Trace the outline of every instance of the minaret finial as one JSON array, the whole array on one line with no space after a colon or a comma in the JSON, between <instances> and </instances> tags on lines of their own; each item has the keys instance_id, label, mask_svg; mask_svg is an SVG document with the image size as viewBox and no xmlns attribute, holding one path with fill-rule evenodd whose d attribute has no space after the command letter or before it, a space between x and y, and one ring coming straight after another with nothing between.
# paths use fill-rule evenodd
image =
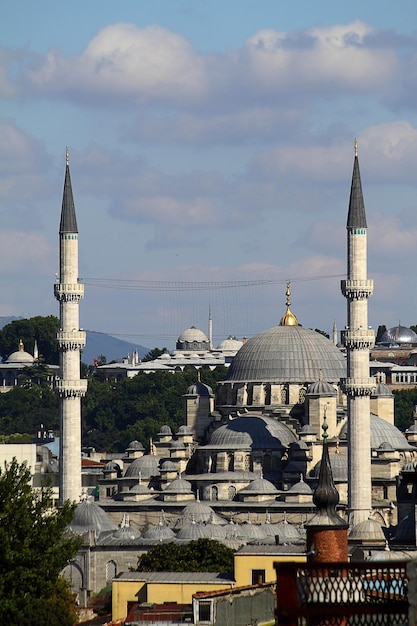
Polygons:
<instances>
[{"instance_id":1,"label":"minaret finial","mask_svg":"<svg viewBox=\"0 0 417 626\"><path fill-rule=\"evenodd\" d=\"M358 155L358 142L356 137L354 140L354 154L356 158Z\"/></svg>"},{"instance_id":2,"label":"minaret finial","mask_svg":"<svg viewBox=\"0 0 417 626\"><path fill-rule=\"evenodd\" d=\"M286 293L285 291L286 299L286 313L282 317L280 321L280 326L298 325L297 317L292 313L290 309L291 301L290 296L291 298L291 293L290 286L291 284L289 280L287 280L286 287Z\"/></svg>"},{"instance_id":3,"label":"minaret finial","mask_svg":"<svg viewBox=\"0 0 417 626\"><path fill-rule=\"evenodd\" d=\"M69 166L69 150L67 146L66 149L66 166Z\"/></svg>"}]
</instances>

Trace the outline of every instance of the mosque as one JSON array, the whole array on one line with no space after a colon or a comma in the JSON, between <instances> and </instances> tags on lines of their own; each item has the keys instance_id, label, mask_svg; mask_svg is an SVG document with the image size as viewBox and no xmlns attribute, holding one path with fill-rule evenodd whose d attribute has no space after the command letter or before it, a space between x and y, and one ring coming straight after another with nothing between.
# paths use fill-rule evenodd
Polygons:
<instances>
[{"instance_id":1,"label":"mosque","mask_svg":"<svg viewBox=\"0 0 417 626\"><path fill-rule=\"evenodd\" d=\"M343 336L346 355L334 343L321 334L300 325L291 301L291 284L287 284L285 307L278 325L251 338L241 345L230 365L226 378L215 390L199 381L184 391L184 425L174 434L168 426L163 426L146 451L143 442L132 441L122 457L108 459L99 482L98 503L86 499L78 505L71 530L84 536L83 548L66 573L84 594L102 587L118 573L135 564L136 556L158 541L188 541L202 536L217 538L236 548L251 544L279 544L296 552L304 542L304 525L314 515L313 490L317 484L323 447L322 424L325 420L330 463L340 498L340 512L349 523L350 544L382 549L389 529L397 525L397 481L402 469L417 463L416 433L410 433L409 440L394 426L394 404L391 389L369 373L369 355L374 343L374 332L368 327L367 302L373 291L373 281L367 278L366 242L367 226L356 146L347 224L347 274L340 287L347 302L347 323ZM81 455L80 399L86 390L86 381L79 380L79 356L85 337L78 324L78 305L84 290L78 279L78 233L67 157L60 231L61 274L54 292L60 303L61 329L57 335L61 354L61 377L57 386L61 401L61 499L80 500L81 480L78 468ZM189 341L201 341L201 335L195 332ZM193 346L189 350L201 350L203 346Z\"/></svg>"}]
</instances>

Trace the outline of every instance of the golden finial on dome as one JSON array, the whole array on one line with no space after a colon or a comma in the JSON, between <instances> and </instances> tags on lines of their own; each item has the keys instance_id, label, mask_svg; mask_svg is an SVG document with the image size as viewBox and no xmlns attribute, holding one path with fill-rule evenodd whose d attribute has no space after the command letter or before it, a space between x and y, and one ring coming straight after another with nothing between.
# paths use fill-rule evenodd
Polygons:
<instances>
[{"instance_id":1,"label":"golden finial on dome","mask_svg":"<svg viewBox=\"0 0 417 626\"><path fill-rule=\"evenodd\" d=\"M358 142L356 137L354 140L354 154L356 158L358 155Z\"/></svg>"},{"instance_id":2,"label":"golden finial on dome","mask_svg":"<svg viewBox=\"0 0 417 626\"><path fill-rule=\"evenodd\" d=\"M19 342L19 351L24 351L24 345L22 339L20 339Z\"/></svg>"},{"instance_id":3,"label":"golden finial on dome","mask_svg":"<svg viewBox=\"0 0 417 626\"><path fill-rule=\"evenodd\" d=\"M279 324L281 326L297 326L298 324L297 318L295 316L291 311L290 308L291 303L290 298L291 294L290 287L290 281L287 281L286 296L286 305L287 309L285 313L282 317Z\"/></svg>"}]
</instances>

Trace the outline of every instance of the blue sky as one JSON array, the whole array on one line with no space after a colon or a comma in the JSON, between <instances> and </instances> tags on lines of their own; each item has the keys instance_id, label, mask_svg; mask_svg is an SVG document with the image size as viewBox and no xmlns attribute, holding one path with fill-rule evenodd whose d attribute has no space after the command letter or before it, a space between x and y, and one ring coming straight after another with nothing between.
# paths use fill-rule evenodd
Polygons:
<instances>
[{"instance_id":1,"label":"blue sky","mask_svg":"<svg viewBox=\"0 0 417 626\"><path fill-rule=\"evenodd\" d=\"M250 336L277 323L285 308L285 280L292 279L292 307L302 325L330 331L334 319L343 328L346 306L338 287L346 264L346 215L353 159L353 139L357 137L369 232L369 276L375 280L375 293L368 306L371 325L417 324L416 262L417 208L416 192L417 134L417 4L404 0L397 4L371 0L351 3L265 0L140 0L72 2L5 0L0 28L0 275L1 284L0 315L57 315L52 286L58 266L58 229L65 161L65 145L69 146L72 179L80 234L80 276L86 284L86 296L81 306L82 327L112 333L148 346L172 346L179 333L192 324L206 330L209 305L212 309L215 343L229 335Z\"/></svg>"}]
</instances>

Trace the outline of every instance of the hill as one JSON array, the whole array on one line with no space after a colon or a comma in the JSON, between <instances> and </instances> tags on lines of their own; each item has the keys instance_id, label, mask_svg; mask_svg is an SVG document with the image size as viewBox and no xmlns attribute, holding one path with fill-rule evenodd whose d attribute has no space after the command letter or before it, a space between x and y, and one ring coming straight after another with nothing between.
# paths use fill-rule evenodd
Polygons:
<instances>
[{"instance_id":1,"label":"hill","mask_svg":"<svg viewBox=\"0 0 417 626\"><path fill-rule=\"evenodd\" d=\"M141 359L149 350L149 348L118 339L110 335L99 332L86 330L87 339L86 344L81 356L81 360L85 363L93 365L94 359L101 355L105 355L107 363L111 361L121 359L137 349Z\"/></svg>"},{"instance_id":2,"label":"hill","mask_svg":"<svg viewBox=\"0 0 417 626\"><path fill-rule=\"evenodd\" d=\"M87 339L85 348L82 353L81 360L90 366L99 355L105 355L107 362L121 359L136 350L138 350L139 356L141 358L148 353L150 349L141 345L128 342L107 334L99 332L86 330ZM23 318L14 316L0 316L0 329L15 320Z\"/></svg>"}]
</instances>

